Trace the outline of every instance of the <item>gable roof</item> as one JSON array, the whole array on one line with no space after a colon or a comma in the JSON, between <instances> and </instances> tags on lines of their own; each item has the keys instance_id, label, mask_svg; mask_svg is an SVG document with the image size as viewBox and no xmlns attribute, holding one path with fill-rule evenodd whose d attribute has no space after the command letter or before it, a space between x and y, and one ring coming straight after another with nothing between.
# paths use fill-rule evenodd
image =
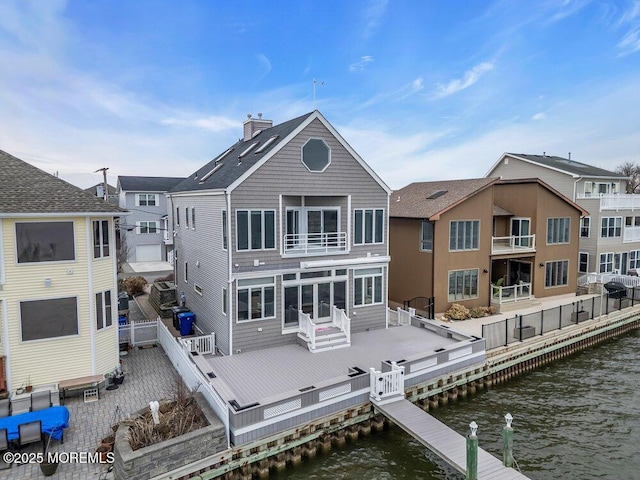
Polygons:
<instances>
[{"instance_id":1,"label":"gable roof","mask_svg":"<svg viewBox=\"0 0 640 480\"><path fill-rule=\"evenodd\" d=\"M487 176L491 175L502 160L507 156L518 159L525 162L534 164L572 176L573 178L584 177L613 178L611 179L625 179L630 178L624 175L562 157L542 155L511 153L504 153L500 159L494 164L487 174Z\"/></svg>"},{"instance_id":2,"label":"gable roof","mask_svg":"<svg viewBox=\"0 0 640 480\"><path fill-rule=\"evenodd\" d=\"M279 151L303 129L316 119L320 121L376 181L387 192L392 191L350 146L317 109L308 113L261 131L246 141L242 139L219 154L193 174L170 190L171 193L205 190L219 190L224 189L231 191ZM254 144L257 144L240 158L238 157Z\"/></svg>"},{"instance_id":3,"label":"gable roof","mask_svg":"<svg viewBox=\"0 0 640 480\"><path fill-rule=\"evenodd\" d=\"M505 184L521 184L536 183L538 184L563 200L574 208L579 211L581 216L588 216L590 213L581 206L567 197L557 190L542 180L538 178L518 178L516 179L499 179L497 183L498 185Z\"/></svg>"},{"instance_id":4,"label":"gable roof","mask_svg":"<svg viewBox=\"0 0 640 480\"><path fill-rule=\"evenodd\" d=\"M184 180L184 177L158 177L136 176L118 176L118 183L121 191L160 192L166 192Z\"/></svg>"},{"instance_id":5,"label":"gable roof","mask_svg":"<svg viewBox=\"0 0 640 480\"><path fill-rule=\"evenodd\" d=\"M438 220L442 214L472 196L487 188L499 180L498 178L482 178L478 179L471 179L413 183L399 190L392 192L390 202L390 217L419 218L434 220ZM431 199L427 197L436 197Z\"/></svg>"},{"instance_id":6,"label":"gable roof","mask_svg":"<svg viewBox=\"0 0 640 480\"><path fill-rule=\"evenodd\" d=\"M0 215L5 216L9 214L83 214L87 213L112 214L120 215L125 211L108 203L92 194L29 164L6 152L0 150L0 211Z\"/></svg>"}]
</instances>

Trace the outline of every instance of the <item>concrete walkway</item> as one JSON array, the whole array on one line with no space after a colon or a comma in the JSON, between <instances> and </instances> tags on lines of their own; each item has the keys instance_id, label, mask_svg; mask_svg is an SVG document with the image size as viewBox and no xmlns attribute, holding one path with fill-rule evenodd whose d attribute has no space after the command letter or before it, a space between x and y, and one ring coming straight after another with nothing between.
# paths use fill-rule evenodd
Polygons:
<instances>
[{"instance_id":1,"label":"concrete walkway","mask_svg":"<svg viewBox=\"0 0 640 480\"><path fill-rule=\"evenodd\" d=\"M101 439L111 433L111 426L131 413L145 407L152 401L170 397L174 385L176 372L160 347L130 350L127 354L121 357L126 374L124 383L116 390L109 391L101 389L99 401L85 404L82 397L67 398L66 404L70 412L69 428L64 431L64 444L53 440L50 450L56 452L94 452ZM71 480L104 479L111 478L107 465L79 463L60 464L57 471L50 479ZM14 465L10 469L0 470L0 479L34 479L43 477L38 464ZM134 320L146 317L136 301L130 301L130 315ZM42 453L42 444L33 444L24 448L23 452ZM141 304L145 303L146 299L143 295Z\"/></svg>"}]
</instances>

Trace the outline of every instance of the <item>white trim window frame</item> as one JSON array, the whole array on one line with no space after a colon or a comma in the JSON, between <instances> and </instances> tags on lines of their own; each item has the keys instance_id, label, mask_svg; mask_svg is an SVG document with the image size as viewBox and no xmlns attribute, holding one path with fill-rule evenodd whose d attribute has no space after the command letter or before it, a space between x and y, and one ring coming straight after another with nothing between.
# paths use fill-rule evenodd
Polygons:
<instances>
[{"instance_id":1,"label":"white trim window frame","mask_svg":"<svg viewBox=\"0 0 640 480\"><path fill-rule=\"evenodd\" d=\"M614 260L614 252L606 252L600 254L599 259L599 273L609 273L613 272Z\"/></svg>"},{"instance_id":2,"label":"white trim window frame","mask_svg":"<svg viewBox=\"0 0 640 480\"><path fill-rule=\"evenodd\" d=\"M189 214L190 207L185 207L185 228L188 229L189 229L190 223L190 216L189 218L190 212Z\"/></svg>"},{"instance_id":3,"label":"white trim window frame","mask_svg":"<svg viewBox=\"0 0 640 480\"><path fill-rule=\"evenodd\" d=\"M136 234L154 234L158 233L158 221L137 221L136 224Z\"/></svg>"},{"instance_id":4,"label":"white trim window frame","mask_svg":"<svg viewBox=\"0 0 640 480\"><path fill-rule=\"evenodd\" d=\"M640 269L640 250L631 250L629 253L629 268L632 269Z\"/></svg>"},{"instance_id":5,"label":"white trim window frame","mask_svg":"<svg viewBox=\"0 0 640 480\"><path fill-rule=\"evenodd\" d=\"M425 252L429 252L433 251L433 243L434 223L428 220L421 220L420 239L420 245L419 250Z\"/></svg>"},{"instance_id":6,"label":"white trim window frame","mask_svg":"<svg viewBox=\"0 0 640 480\"><path fill-rule=\"evenodd\" d=\"M101 330L109 327L113 325L113 296L111 290L107 290L102 292L98 292L95 294L96 322L96 329Z\"/></svg>"},{"instance_id":7,"label":"white trim window frame","mask_svg":"<svg viewBox=\"0 0 640 480\"><path fill-rule=\"evenodd\" d=\"M241 279L237 280L236 306L236 321L239 323L269 319L275 318L276 314L275 283L275 277L259 277L261 278Z\"/></svg>"},{"instance_id":8,"label":"white trim window frame","mask_svg":"<svg viewBox=\"0 0 640 480\"><path fill-rule=\"evenodd\" d=\"M203 296L203 288L198 284L194 283L194 292L201 296Z\"/></svg>"},{"instance_id":9,"label":"white trim window frame","mask_svg":"<svg viewBox=\"0 0 640 480\"><path fill-rule=\"evenodd\" d=\"M452 270L448 271L448 302L469 300L478 298L479 272L479 268L466 269Z\"/></svg>"},{"instance_id":10,"label":"white trim window frame","mask_svg":"<svg viewBox=\"0 0 640 480\"><path fill-rule=\"evenodd\" d=\"M366 306L384 304L383 291L383 271L382 267L373 267L375 268L354 269L354 308Z\"/></svg>"},{"instance_id":11,"label":"white trim window frame","mask_svg":"<svg viewBox=\"0 0 640 480\"><path fill-rule=\"evenodd\" d=\"M110 245L109 222L108 220L93 220L92 223L93 243L94 249L92 258L97 259L110 257Z\"/></svg>"},{"instance_id":12,"label":"white trim window frame","mask_svg":"<svg viewBox=\"0 0 640 480\"><path fill-rule=\"evenodd\" d=\"M600 234L601 238L616 238L622 236L622 217L621 216L617 217L601 217L601 230Z\"/></svg>"},{"instance_id":13,"label":"white trim window frame","mask_svg":"<svg viewBox=\"0 0 640 480\"><path fill-rule=\"evenodd\" d=\"M159 206L159 198L158 194L140 193L136 193L136 201L135 199L136 206Z\"/></svg>"},{"instance_id":14,"label":"white trim window frame","mask_svg":"<svg viewBox=\"0 0 640 480\"><path fill-rule=\"evenodd\" d=\"M568 244L570 241L570 217L549 217L547 220L547 245Z\"/></svg>"},{"instance_id":15,"label":"white trim window frame","mask_svg":"<svg viewBox=\"0 0 640 480\"><path fill-rule=\"evenodd\" d=\"M564 260L548 261L545 264L545 288L554 288L567 286L569 277L569 259Z\"/></svg>"},{"instance_id":16,"label":"white trim window frame","mask_svg":"<svg viewBox=\"0 0 640 480\"><path fill-rule=\"evenodd\" d=\"M176 205L175 225L176 227L180 226L180 207Z\"/></svg>"},{"instance_id":17,"label":"white trim window frame","mask_svg":"<svg viewBox=\"0 0 640 480\"><path fill-rule=\"evenodd\" d=\"M581 273L588 273L589 261L589 253L587 252L579 252L578 272Z\"/></svg>"},{"instance_id":18,"label":"white trim window frame","mask_svg":"<svg viewBox=\"0 0 640 480\"><path fill-rule=\"evenodd\" d=\"M183 269L184 277L184 282L187 283L188 283L188 262L185 261L184 264L184 271Z\"/></svg>"},{"instance_id":19,"label":"white trim window frame","mask_svg":"<svg viewBox=\"0 0 640 480\"><path fill-rule=\"evenodd\" d=\"M70 297L60 297L36 299L22 300L19 302L20 324L20 338L22 343L41 342L46 342L73 337L78 337L80 333L80 304L78 296L72 296ZM24 311L27 304L32 304L36 302L64 301L68 301L72 299L75 301L75 309L74 313L75 317L75 325L68 323L67 328L71 326L75 331L60 335L41 336L36 338L31 338L25 339L24 319L25 313ZM51 307L46 308L47 311L58 311L59 306L51 308ZM49 318L50 322L55 322L58 318ZM40 322L40 324L48 324L47 322ZM59 327L55 329L59 331Z\"/></svg>"},{"instance_id":20,"label":"white trim window frame","mask_svg":"<svg viewBox=\"0 0 640 480\"><path fill-rule=\"evenodd\" d=\"M458 251L479 250L480 228L480 220L451 220L449 226L449 251L453 252Z\"/></svg>"},{"instance_id":21,"label":"white trim window frame","mask_svg":"<svg viewBox=\"0 0 640 480\"><path fill-rule=\"evenodd\" d=\"M195 207L191 207L191 229L194 230L196 229L196 211Z\"/></svg>"},{"instance_id":22,"label":"white trim window frame","mask_svg":"<svg viewBox=\"0 0 640 480\"><path fill-rule=\"evenodd\" d=\"M584 216L586 217L581 217L580 222L580 237L583 238L589 238L590 236L591 217L589 216Z\"/></svg>"},{"instance_id":23,"label":"white trim window frame","mask_svg":"<svg viewBox=\"0 0 640 480\"><path fill-rule=\"evenodd\" d=\"M236 252L263 250L276 250L276 214L274 209L238 209L236 212ZM246 229L241 232L241 216L246 216L246 220L243 220L242 223L246 223Z\"/></svg>"},{"instance_id":24,"label":"white trim window frame","mask_svg":"<svg viewBox=\"0 0 640 480\"><path fill-rule=\"evenodd\" d=\"M328 168L331 163L331 149L324 139L311 137L305 143L301 148L301 162L310 173L322 173ZM322 169L312 169L305 161L305 148L312 142L321 142L327 150L327 154L326 163Z\"/></svg>"},{"instance_id":25,"label":"white trim window frame","mask_svg":"<svg viewBox=\"0 0 640 480\"><path fill-rule=\"evenodd\" d=\"M354 210L353 233L353 245L383 244L384 240L385 212L383 208L359 208Z\"/></svg>"},{"instance_id":26,"label":"white trim window frame","mask_svg":"<svg viewBox=\"0 0 640 480\"><path fill-rule=\"evenodd\" d=\"M227 314L228 295L228 291L226 287L222 287L222 306L221 311L222 309L222 314L226 316Z\"/></svg>"},{"instance_id":27,"label":"white trim window frame","mask_svg":"<svg viewBox=\"0 0 640 480\"><path fill-rule=\"evenodd\" d=\"M227 211L225 210L221 210L221 217L222 229L221 227L222 235L222 249L225 251L229 250L228 249L228 243L227 220Z\"/></svg>"}]
</instances>

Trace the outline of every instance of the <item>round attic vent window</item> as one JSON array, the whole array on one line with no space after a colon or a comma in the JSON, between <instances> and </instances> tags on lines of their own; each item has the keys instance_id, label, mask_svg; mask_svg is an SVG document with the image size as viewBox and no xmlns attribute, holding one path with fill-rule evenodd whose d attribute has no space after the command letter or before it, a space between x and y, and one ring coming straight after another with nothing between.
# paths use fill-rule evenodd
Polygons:
<instances>
[{"instance_id":1,"label":"round attic vent window","mask_svg":"<svg viewBox=\"0 0 640 480\"><path fill-rule=\"evenodd\" d=\"M321 139L309 139L302 148L302 162L310 172L322 172L327 168L331 161L331 151L327 144Z\"/></svg>"}]
</instances>

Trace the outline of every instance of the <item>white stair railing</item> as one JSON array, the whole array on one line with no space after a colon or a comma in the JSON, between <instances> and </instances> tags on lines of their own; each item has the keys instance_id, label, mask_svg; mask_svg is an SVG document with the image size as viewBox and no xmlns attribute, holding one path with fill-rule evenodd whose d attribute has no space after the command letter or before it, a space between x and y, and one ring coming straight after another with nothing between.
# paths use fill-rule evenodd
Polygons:
<instances>
[{"instance_id":1,"label":"white stair railing","mask_svg":"<svg viewBox=\"0 0 640 480\"><path fill-rule=\"evenodd\" d=\"M348 317L343 309L340 309L334 305L332 308L332 325L340 330L345 333L346 339L350 344L350 318Z\"/></svg>"},{"instance_id":2,"label":"white stair railing","mask_svg":"<svg viewBox=\"0 0 640 480\"><path fill-rule=\"evenodd\" d=\"M299 329L309 340L312 348L315 349L316 345L316 325L311 319L310 315L299 310L298 312L299 324Z\"/></svg>"}]
</instances>

